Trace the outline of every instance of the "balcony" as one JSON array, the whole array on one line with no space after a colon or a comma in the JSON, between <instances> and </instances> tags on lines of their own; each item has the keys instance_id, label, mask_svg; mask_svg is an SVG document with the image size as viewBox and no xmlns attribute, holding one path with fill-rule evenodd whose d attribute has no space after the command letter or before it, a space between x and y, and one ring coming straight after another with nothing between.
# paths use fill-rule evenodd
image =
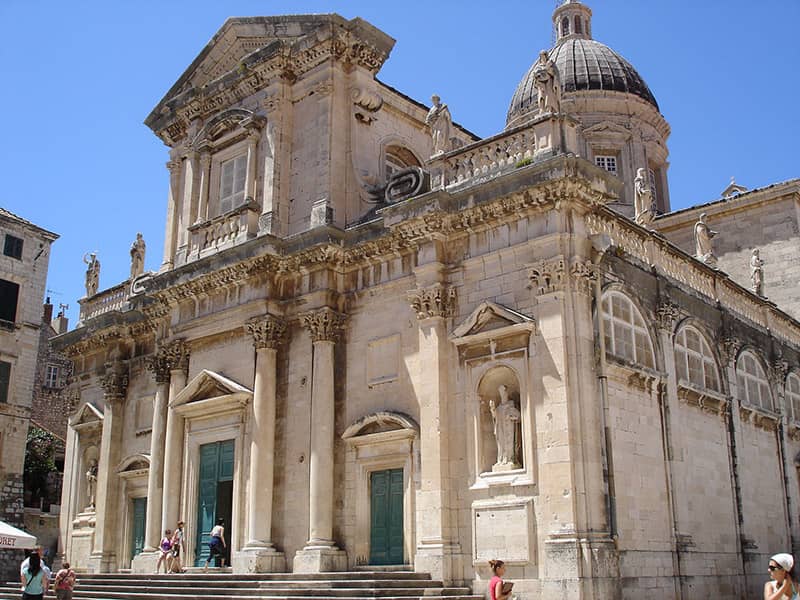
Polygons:
<instances>
[{"instance_id":1,"label":"balcony","mask_svg":"<svg viewBox=\"0 0 800 600\"><path fill-rule=\"evenodd\" d=\"M197 223L189 227L190 237L190 247L186 261L190 262L252 238L258 233L258 221L260 214L260 207L255 201L251 201L228 212L201 223Z\"/></svg>"},{"instance_id":2,"label":"balcony","mask_svg":"<svg viewBox=\"0 0 800 600\"><path fill-rule=\"evenodd\" d=\"M80 306L79 319L79 325L84 323L89 320L108 312L125 310L128 306L128 299L130 295L130 282L126 281L111 288L102 291L90 297L78 300Z\"/></svg>"}]
</instances>

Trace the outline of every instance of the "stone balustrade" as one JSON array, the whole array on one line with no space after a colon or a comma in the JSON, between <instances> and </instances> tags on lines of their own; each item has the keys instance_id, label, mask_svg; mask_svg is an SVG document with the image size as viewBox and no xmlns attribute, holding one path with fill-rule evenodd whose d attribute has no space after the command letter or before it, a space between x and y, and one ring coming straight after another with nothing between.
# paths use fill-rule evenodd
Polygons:
<instances>
[{"instance_id":1,"label":"stone balustrade","mask_svg":"<svg viewBox=\"0 0 800 600\"><path fill-rule=\"evenodd\" d=\"M100 292L88 298L83 298L78 301L80 305L79 320L79 324L108 312L124 310L128 304L128 299L130 295L130 282L128 280L108 289Z\"/></svg>"},{"instance_id":2,"label":"stone balustrade","mask_svg":"<svg viewBox=\"0 0 800 600\"><path fill-rule=\"evenodd\" d=\"M204 222L195 224L189 227L191 238L190 250L186 261L192 261L255 236L258 230L258 221L260 214L260 208L257 203L251 201L233 210Z\"/></svg>"},{"instance_id":3,"label":"stone balustrade","mask_svg":"<svg viewBox=\"0 0 800 600\"><path fill-rule=\"evenodd\" d=\"M516 168L520 168L558 152L576 152L577 141L576 124L573 120L563 115L551 115L547 114L530 122L442 155L433 157L430 163L433 188L447 188L480 183Z\"/></svg>"}]
</instances>

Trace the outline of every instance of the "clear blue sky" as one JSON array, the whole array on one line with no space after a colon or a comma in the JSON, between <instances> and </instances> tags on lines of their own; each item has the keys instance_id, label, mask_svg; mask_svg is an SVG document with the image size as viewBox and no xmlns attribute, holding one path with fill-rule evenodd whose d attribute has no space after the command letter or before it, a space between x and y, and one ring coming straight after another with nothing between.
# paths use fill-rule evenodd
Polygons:
<instances>
[{"instance_id":1,"label":"clear blue sky","mask_svg":"<svg viewBox=\"0 0 800 600\"><path fill-rule=\"evenodd\" d=\"M448 104L455 120L483 137L501 131L512 91L542 48L550 48L552 37L550 18L556 0L474 2L296 1L194 0L82 1L0 0L0 79L4 84L0 104L3 121L0 172L3 182L0 205L62 236L53 246L48 286L54 303L69 303L72 327L77 320L77 299L83 295L83 253L96 250L102 263L101 290L128 278L130 245L139 230L148 244L146 269L157 270L161 262L168 181L166 148L141 122L228 16L337 12L348 18L361 16L398 40L378 78L424 103L434 91ZM797 150L800 131L796 107L800 93L798 25L800 8L799 0L585 0L594 11L593 36L625 56L646 79L671 127L669 177L673 209L716 199L733 175L743 186L757 187L799 176Z\"/></svg>"}]
</instances>

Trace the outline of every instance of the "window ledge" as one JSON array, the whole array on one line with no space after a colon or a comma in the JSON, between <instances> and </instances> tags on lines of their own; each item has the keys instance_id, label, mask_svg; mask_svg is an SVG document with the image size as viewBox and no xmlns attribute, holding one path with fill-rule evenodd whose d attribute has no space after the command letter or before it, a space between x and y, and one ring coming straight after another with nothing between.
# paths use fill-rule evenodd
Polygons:
<instances>
[{"instance_id":1,"label":"window ledge","mask_svg":"<svg viewBox=\"0 0 800 600\"><path fill-rule=\"evenodd\" d=\"M770 431L775 431L780 421L780 414L772 411L768 411L751 405L744 404L740 404L739 409L740 417L743 422L751 422L757 427Z\"/></svg>"},{"instance_id":2,"label":"window ledge","mask_svg":"<svg viewBox=\"0 0 800 600\"><path fill-rule=\"evenodd\" d=\"M12 321L9 321L0 319L0 330L10 331L14 331L17 327L16 323Z\"/></svg>"},{"instance_id":3,"label":"window ledge","mask_svg":"<svg viewBox=\"0 0 800 600\"><path fill-rule=\"evenodd\" d=\"M687 404L699 408L705 412L722 416L726 416L729 403L727 398L718 392L699 387L686 381L682 380L678 382L678 396L679 400Z\"/></svg>"},{"instance_id":4,"label":"window ledge","mask_svg":"<svg viewBox=\"0 0 800 600\"><path fill-rule=\"evenodd\" d=\"M648 367L630 362L610 354L606 354L605 375L618 381L647 393L652 393L655 389L655 384L663 378L663 374Z\"/></svg>"}]
</instances>

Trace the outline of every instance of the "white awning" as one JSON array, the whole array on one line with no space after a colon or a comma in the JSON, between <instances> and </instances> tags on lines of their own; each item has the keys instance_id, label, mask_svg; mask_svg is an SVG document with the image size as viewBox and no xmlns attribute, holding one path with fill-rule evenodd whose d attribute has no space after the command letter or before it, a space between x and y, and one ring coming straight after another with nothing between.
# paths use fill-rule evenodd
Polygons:
<instances>
[{"instance_id":1,"label":"white awning","mask_svg":"<svg viewBox=\"0 0 800 600\"><path fill-rule=\"evenodd\" d=\"M33 548L37 546L37 538L4 522L0 521L0 548L16 548L20 549Z\"/></svg>"}]
</instances>

